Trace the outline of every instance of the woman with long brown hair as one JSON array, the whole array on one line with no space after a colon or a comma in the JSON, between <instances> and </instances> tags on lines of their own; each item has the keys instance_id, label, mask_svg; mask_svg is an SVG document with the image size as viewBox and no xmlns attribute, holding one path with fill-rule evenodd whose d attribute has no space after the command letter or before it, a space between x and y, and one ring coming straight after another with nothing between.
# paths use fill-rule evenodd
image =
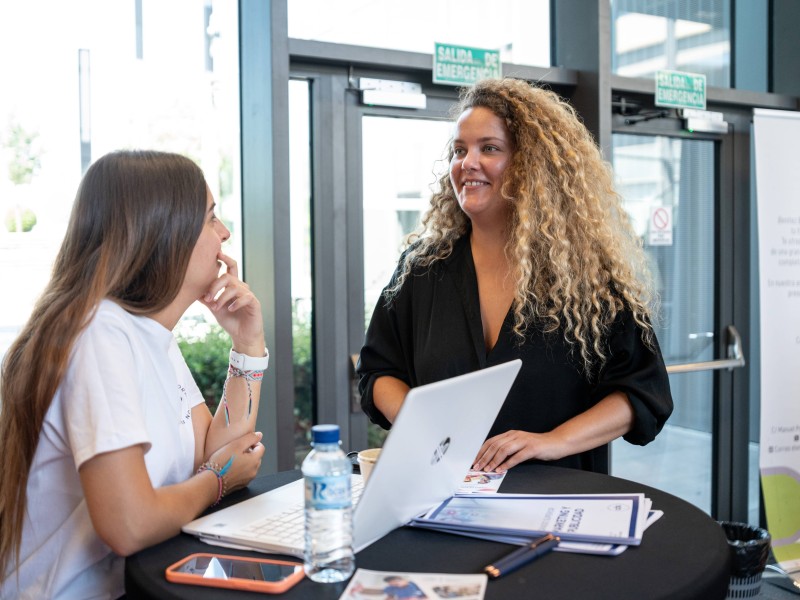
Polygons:
<instances>
[{"instance_id":1,"label":"woman with long brown hair","mask_svg":"<svg viewBox=\"0 0 800 600\"><path fill-rule=\"evenodd\" d=\"M260 303L239 277L237 263L223 253L220 245L231 235L214 213L215 203L199 167L183 156L150 151L120 151L101 157L87 171L78 190L67 231L49 282L22 331L3 359L0 409L0 598L117 598L123 594L123 557L176 534L185 524L230 491L245 485L256 475L265 449L255 428L261 377L267 361ZM170 332L188 307L199 299L232 337L231 366L219 410L212 418Z\"/></svg>"},{"instance_id":2,"label":"woman with long brown hair","mask_svg":"<svg viewBox=\"0 0 800 600\"><path fill-rule=\"evenodd\" d=\"M611 171L589 133L570 106L553 93L516 79L484 80L465 90L455 110L455 132L448 149L449 171L441 176L421 231L411 237L394 276L375 309L360 356L362 406L373 422L389 429L409 388L519 358L524 364L476 460L473 468L504 471L523 461L534 460L589 470L608 471L607 443L620 436L638 445L650 442L660 430L673 408L666 371L651 324L654 301L647 284L645 255L614 190Z\"/></svg>"}]
</instances>

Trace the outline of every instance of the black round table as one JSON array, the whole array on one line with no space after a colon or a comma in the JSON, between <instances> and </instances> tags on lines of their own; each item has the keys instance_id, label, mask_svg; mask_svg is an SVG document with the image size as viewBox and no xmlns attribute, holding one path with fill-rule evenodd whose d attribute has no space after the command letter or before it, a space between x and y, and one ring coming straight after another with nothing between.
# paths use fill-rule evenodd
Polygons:
<instances>
[{"instance_id":1,"label":"black round table","mask_svg":"<svg viewBox=\"0 0 800 600\"><path fill-rule=\"evenodd\" d=\"M663 510L665 514L645 531L641 546L628 548L618 557L553 552L502 578L488 581L486 599L518 599L525 598L615 600L696 599L709 600L725 598L730 574L730 558L727 542L721 527L707 515L689 503L665 492L634 482L600 474L540 465L520 465L509 472L501 487L500 492L525 493L622 493L641 492L653 500L653 509ZM402 526L357 554L357 567L381 571L445 573L482 573L482 568L513 550L509 545ZM180 535L127 558L125 570L126 595L130 599L142 598L203 600L212 598L253 599L252 593L169 583L163 572L171 564L193 552L216 552L246 556L248 552L207 545L186 534ZM224 499L221 508L300 478L299 470L258 477L249 487ZM338 599L347 584L318 584L306 579L281 596L288 599Z\"/></svg>"}]
</instances>

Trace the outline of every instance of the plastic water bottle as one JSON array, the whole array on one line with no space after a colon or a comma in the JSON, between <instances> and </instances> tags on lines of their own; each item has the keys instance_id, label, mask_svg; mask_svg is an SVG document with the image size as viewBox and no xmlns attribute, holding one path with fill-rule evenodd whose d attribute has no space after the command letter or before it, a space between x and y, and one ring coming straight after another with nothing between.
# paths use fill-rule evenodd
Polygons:
<instances>
[{"instance_id":1,"label":"plastic water bottle","mask_svg":"<svg viewBox=\"0 0 800 600\"><path fill-rule=\"evenodd\" d=\"M355 561L352 545L351 463L340 448L340 434L338 425L317 425L312 428L312 450L303 462L302 468L305 484L305 538L304 569L307 576L315 582L339 582L348 579L354 571Z\"/></svg>"}]
</instances>

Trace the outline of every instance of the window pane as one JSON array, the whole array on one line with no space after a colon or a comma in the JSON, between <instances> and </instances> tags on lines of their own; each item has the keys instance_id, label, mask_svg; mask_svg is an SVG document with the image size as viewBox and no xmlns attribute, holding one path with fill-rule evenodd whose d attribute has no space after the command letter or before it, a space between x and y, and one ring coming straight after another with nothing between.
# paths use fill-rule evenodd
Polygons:
<instances>
[{"instance_id":1,"label":"window pane","mask_svg":"<svg viewBox=\"0 0 800 600\"><path fill-rule=\"evenodd\" d=\"M707 75L707 85L721 87L730 87L731 6L729 0L689 0L661 2L653 2L649 0L612 0L612 69L614 73L625 76L652 78L657 70L668 69Z\"/></svg>"},{"instance_id":2,"label":"window pane","mask_svg":"<svg viewBox=\"0 0 800 600\"><path fill-rule=\"evenodd\" d=\"M452 123L448 121L365 116L362 121L364 300L366 329L382 289L388 284L396 266L407 235L417 229L434 190L438 190L438 177L447 172L446 145L452 133ZM388 432L369 422L368 429L368 448L381 446ZM387 140L390 140L391 152L387 153Z\"/></svg>"},{"instance_id":3,"label":"window pane","mask_svg":"<svg viewBox=\"0 0 800 600\"><path fill-rule=\"evenodd\" d=\"M368 324L382 289L388 284L396 266L407 235L417 228L423 213L427 210L433 190L438 188L438 176L447 171L445 147L452 132L452 123L445 121L366 116L362 120L364 264L365 328ZM391 152L387 155L387 140L391 140Z\"/></svg>"},{"instance_id":4,"label":"window pane","mask_svg":"<svg viewBox=\"0 0 800 600\"><path fill-rule=\"evenodd\" d=\"M310 450L309 436L314 414L313 340L312 333L313 302L311 242L311 185L309 85L307 81L291 80L289 84L290 194L291 262L292 332L295 405L294 412L295 432L294 439L296 464L298 467Z\"/></svg>"},{"instance_id":5,"label":"window pane","mask_svg":"<svg viewBox=\"0 0 800 600\"><path fill-rule=\"evenodd\" d=\"M500 49L502 61L526 65L550 66L550 33L549 0L496 0L489 3L479 0L407 0L403 2L388 2L384 0L291 0L288 4L288 29L290 37L304 39L433 54L434 42L490 49Z\"/></svg>"},{"instance_id":6,"label":"window pane","mask_svg":"<svg viewBox=\"0 0 800 600\"><path fill-rule=\"evenodd\" d=\"M178 152L195 160L202 168L219 208L218 213L233 233L225 251L241 262L238 64L238 16L236 0L174 0L166 3L155 0L76 0L69 2L29 0L4 4L0 48L0 79L4 85L0 98L0 260L0 268L7 279L15 282L15 294L0 296L0 355L4 354L48 280L51 265L61 243L76 189L85 168L91 161L112 150L142 148ZM5 216L18 213L35 215L36 225L26 233L8 232ZM195 305L193 319L204 319L204 310Z\"/></svg>"}]
</instances>

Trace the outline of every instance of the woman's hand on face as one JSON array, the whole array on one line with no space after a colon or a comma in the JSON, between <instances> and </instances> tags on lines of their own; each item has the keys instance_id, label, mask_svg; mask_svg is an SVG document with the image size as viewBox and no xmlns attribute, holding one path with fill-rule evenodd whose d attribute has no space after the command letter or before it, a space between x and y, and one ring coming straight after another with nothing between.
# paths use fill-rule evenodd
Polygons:
<instances>
[{"instance_id":1,"label":"woman's hand on face","mask_svg":"<svg viewBox=\"0 0 800 600\"><path fill-rule=\"evenodd\" d=\"M530 459L553 460L561 457L551 434L534 433L517 430L510 430L486 440L479 451L473 466L474 470L504 472L516 465Z\"/></svg>"},{"instance_id":2,"label":"woman's hand on face","mask_svg":"<svg viewBox=\"0 0 800 600\"><path fill-rule=\"evenodd\" d=\"M261 443L262 436L261 432L252 432L244 435L225 445L210 456L209 460L222 467L227 464L229 460L233 459L226 473L225 478L228 493L244 487L257 475L266 448Z\"/></svg>"},{"instance_id":3,"label":"woman's hand on face","mask_svg":"<svg viewBox=\"0 0 800 600\"><path fill-rule=\"evenodd\" d=\"M241 353L256 356L263 356L264 348L264 330L260 303L247 284L239 278L237 262L220 251L218 258L225 266L225 270L211 285L204 296L200 300L212 313L224 330L231 336L235 350Z\"/></svg>"}]
</instances>

